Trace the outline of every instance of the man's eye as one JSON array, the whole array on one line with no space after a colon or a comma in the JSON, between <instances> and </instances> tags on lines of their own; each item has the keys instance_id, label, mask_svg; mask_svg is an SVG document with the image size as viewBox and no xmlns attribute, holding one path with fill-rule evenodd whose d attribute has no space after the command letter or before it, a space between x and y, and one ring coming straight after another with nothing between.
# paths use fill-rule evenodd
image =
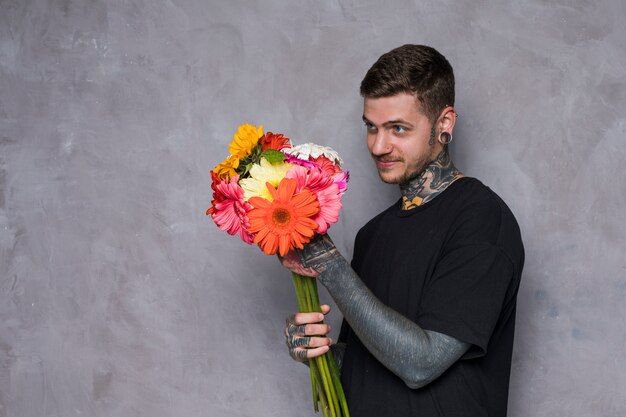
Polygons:
<instances>
[{"instance_id":1,"label":"man's eye","mask_svg":"<svg viewBox=\"0 0 626 417\"><path fill-rule=\"evenodd\" d=\"M404 133L406 130L403 126L395 125L393 127L394 132L399 133Z\"/></svg>"},{"instance_id":2,"label":"man's eye","mask_svg":"<svg viewBox=\"0 0 626 417\"><path fill-rule=\"evenodd\" d=\"M372 123L366 122L365 123L366 129L370 131L374 130L376 129L374 125Z\"/></svg>"}]
</instances>

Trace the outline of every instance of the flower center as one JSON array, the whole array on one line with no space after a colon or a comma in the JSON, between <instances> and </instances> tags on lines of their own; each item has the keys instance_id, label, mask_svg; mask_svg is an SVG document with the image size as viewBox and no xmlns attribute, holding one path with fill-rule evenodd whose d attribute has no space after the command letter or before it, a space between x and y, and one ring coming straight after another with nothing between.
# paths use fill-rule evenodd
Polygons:
<instances>
[{"instance_id":1,"label":"flower center","mask_svg":"<svg viewBox=\"0 0 626 417\"><path fill-rule=\"evenodd\" d=\"M275 210L274 209L272 216L272 220L275 226L285 226L290 222L291 218L291 214L289 210L283 208L279 208Z\"/></svg>"}]
</instances>

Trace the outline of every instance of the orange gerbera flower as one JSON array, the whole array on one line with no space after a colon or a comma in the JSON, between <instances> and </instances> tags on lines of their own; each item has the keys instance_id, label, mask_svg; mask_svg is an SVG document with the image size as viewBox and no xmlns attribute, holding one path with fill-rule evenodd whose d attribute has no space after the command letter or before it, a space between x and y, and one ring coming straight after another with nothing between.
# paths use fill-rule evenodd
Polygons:
<instances>
[{"instance_id":1,"label":"orange gerbera flower","mask_svg":"<svg viewBox=\"0 0 626 417\"><path fill-rule=\"evenodd\" d=\"M250 224L249 231L255 235L254 242L259 245L265 254L272 255L278 251L282 257L295 248L303 248L305 243L309 242L314 235L318 225L311 217L316 215L320 211L319 203L316 198L315 194L306 189L294 195L297 184L296 179L284 178L276 189L267 182L267 186L273 198L272 202L260 197L251 197L248 202L254 207L248 214Z\"/></svg>"}]
</instances>

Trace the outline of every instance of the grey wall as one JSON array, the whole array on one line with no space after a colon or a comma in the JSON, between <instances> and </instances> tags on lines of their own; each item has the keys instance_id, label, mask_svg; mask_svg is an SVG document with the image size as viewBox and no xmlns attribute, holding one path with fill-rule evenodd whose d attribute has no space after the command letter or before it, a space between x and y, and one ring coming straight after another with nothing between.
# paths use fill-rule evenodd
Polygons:
<instances>
[{"instance_id":1,"label":"grey wall","mask_svg":"<svg viewBox=\"0 0 626 417\"><path fill-rule=\"evenodd\" d=\"M290 361L281 335L284 317L296 308L289 275L272 259L219 231L203 213L210 201L209 172L222 158L239 123L260 123L301 143L312 140L336 147L353 176L341 221L330 233L348 258L357 229L398 196L395 187L381 185L365 149L358 84L367 69L382 52L407 42L432 44L447 56L456 70L459 120L453 151L460 168L494 188L511 206L522 227L528 256L520 294L510 400L510 416L623 416L626 412L626 249L624 145L626 99L625 4L622 0L522 0L514 2L312 1L231 1L173 0L53 1L0 0L0 417L67 416L312 416L307 369ZM330 319L337 329L341 317L335 312Z\"/></svg>"}]
</instances>

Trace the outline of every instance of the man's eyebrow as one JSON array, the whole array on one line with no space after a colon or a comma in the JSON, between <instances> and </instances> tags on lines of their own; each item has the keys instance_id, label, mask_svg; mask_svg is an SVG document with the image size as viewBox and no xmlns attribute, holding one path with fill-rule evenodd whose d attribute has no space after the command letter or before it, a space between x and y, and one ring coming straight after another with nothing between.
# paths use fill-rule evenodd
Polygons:
<instances>
[{"instance_id":1,"label":"man's eyebrow","mask_svg":"<svg viewBox=\"0 0 626 417\"><path fill-rule=\"evenodd\" d=\"M387 126L400 124L405 125L410 127L414 127L413 124L408 122L408 121L401 119L396 119L398 120L393 120L387 121L382 124L382 126ZM372 122L363 115L362 119L365 123L369 123L373 124Z\"/></svg>"},{"instance_id":2,"label":"man's eyebrow","mask_svg":"<svg viewBox=\"0 0 626 417\"><path fill-rule=\"evenodd\" d=\"M383 126L394 125L400 124L405 125L412 127L413 127L413 124L405 120L401 119L396 119L398 120L391 120L384 123L383 122Z\"/></svg>"}]
</instances>

